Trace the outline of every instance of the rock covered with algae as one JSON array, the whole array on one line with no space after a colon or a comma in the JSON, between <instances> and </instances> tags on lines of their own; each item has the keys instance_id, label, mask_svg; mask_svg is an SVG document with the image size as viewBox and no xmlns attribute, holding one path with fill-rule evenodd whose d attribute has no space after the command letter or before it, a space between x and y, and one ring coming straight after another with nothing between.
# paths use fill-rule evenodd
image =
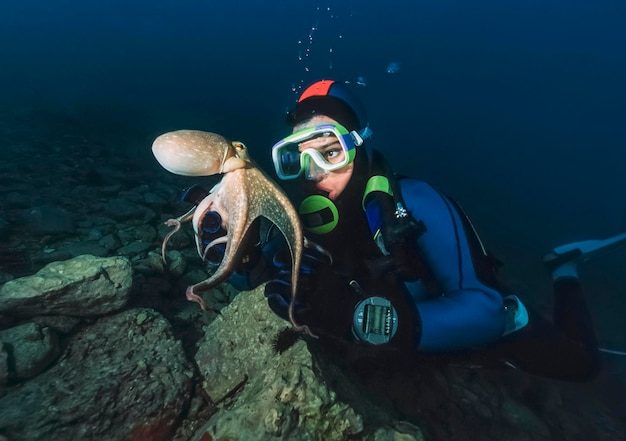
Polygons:
<instances>
[{"instance_id":1,"label":"rock covered with algae","mask_svg":"<svg viewBox=\"0 0 626 441\"><path fill-rule=\"evenodd\" d=\"M122 256L100 257L91 255L82 255L69 260L52 262L33 275L12 280L0 287L0 314L10 314L22 317L32 317L46 315L61 315L79 317L90 317L97 316L121 309L128 301L132 284L132 271L130 261Z\"/></svg>"},{"instance_id":2,"label":"rock covered with algae","mask_svg":"<svg viewBox=\"0 0 626 441\"><path fill-rule=\"evenodd\" d=\"M288 327L288 323L273 315L263 297L262 288L251 292L242 293L227 307L222 310L222 314L206 328L204 340L199 343L199 349L195 358L203 378L203 388L219 409L197 434L195 439L201 439L207 433L215 439L293 440L297 439L326 440L343 440L363 431L362 417L345 403L341 402L330 388L315 376L313 358L304 341L299 341L281 354L276 353L272 344L278 333Z\"/></svg>"},{"instance_id":3,"label":"rock covered with algae","mask_svg":"<svg viewBox=\"0 0 626 441\"><path fill-rule=\"evenodd\" d=\"M84 328L70 339L59 361L45 372L0 396L0 433L12 440L34 440L63 441L72 439L135 440L165 441L170 439L190 399L193 370L183 351L181 343L174 338L171 326L163 316L151 309L132 309L115 315L103 318Z\"/></svg>"}]
</instances>

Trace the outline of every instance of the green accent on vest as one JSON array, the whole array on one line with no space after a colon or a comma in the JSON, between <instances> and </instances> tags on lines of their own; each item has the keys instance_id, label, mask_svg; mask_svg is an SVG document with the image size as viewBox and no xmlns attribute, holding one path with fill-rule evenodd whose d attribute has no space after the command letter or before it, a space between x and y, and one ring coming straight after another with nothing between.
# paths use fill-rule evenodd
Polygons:
<instances>
[{"instance_id":1,"label":"green accent on vest","mask_svg":"<svg viewBox=\"0 0 626 441\"><path fill-rule=\"evenodd\" d=\"M326 234L330 232L337 226L339 219L339 215L338 210L334 203L329 199L320 195L311 195L304 199L300 205L298 211L302 219L303 224L305 228L315 234Z\"/></svg>"},{"instance_id":2,"label":"green accent on vest","mask_svg":"<svg viewBox=\"0 0 626 441\"><path fill-rule=\"evenodd\" d=\"M362 207L365 211L365 200L369 194L375 191L380 191L388 194L393 197L393 192L388 178L384 176L377 175L369 178L364 193L362 200Z\"/></svg>"}]
</instances>

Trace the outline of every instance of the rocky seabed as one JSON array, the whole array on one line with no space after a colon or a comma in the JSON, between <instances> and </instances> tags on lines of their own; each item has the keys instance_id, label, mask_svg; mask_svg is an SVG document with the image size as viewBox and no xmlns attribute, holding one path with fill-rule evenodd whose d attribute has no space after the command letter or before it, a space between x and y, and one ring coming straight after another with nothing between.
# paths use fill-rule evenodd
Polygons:
<instances>
[{"instance_id":1,"label":"rocky seabed","mask_svg":"<svg viewBox=\"0 0 626 441\"><path fill-rule=\"evenodd\" d=\"M451 366L381 369L369 368L365 359L357 370L335 363L312 341L298 340L281 354L274 348L275 337L289 325L272 314L264 301L262 289L238 293L225 284L207 293L205 299L212 311L204 313L183 298L185 287L209 276L197 256L189 226L171 240L165 265L161 258L160 243L168 230L163 221L187 211L177 196L188 181L161 170L150 155L148 139L140 152L119 153L120 145L136 145L119 139L112 147L100 138L97 142L61 121L45 130L28 131L31 118L12 121L11 131L2 125L4 145L0 155L0 282L0 441L43 440L194 440L326 440L408 441L423 440L625 440L624 421L612 413L595 384L576 385L534 378L517 371L490 371Z\"/></svg>"}]
</instances>

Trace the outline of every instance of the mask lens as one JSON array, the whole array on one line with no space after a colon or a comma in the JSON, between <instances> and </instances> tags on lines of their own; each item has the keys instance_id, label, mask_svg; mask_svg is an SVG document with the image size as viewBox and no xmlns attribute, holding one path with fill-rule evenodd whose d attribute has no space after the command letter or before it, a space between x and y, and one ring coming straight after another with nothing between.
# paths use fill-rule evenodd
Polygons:
<instances>
[{"instance_id":1,"label":"mask lens","mask_svg":"<svg viewBox=\"0 0 626 441\"><path fill-rule=\"evenodd\" d=\"M310 159L311 157L310 155L306 155L303 160L303 167L305 171L305 176L307 180L313 180L315 181L320 180L329 173L323 168L318 165L316 161Z\"/></svg>"},{"instance_id":2,"label":"mask lens","mask_svg":"<svg viewBox=\"0 0 626 441\"><path fill-rule=\"evenodd\" d=\"M301 167L300 164L300 154L297 150L287 149L281 151L280 156L280 162L283 174L288 176L295 175L299 175Z\"/></svg>"}]
</instances>

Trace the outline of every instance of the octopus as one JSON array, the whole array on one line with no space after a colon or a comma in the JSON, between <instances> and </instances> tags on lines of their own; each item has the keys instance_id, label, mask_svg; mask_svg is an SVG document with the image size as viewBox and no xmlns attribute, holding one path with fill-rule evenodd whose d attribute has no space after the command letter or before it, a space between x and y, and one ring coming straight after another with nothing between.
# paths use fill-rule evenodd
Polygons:
<instances>
[{"instance_id":1,"label":"octopus","mask_svg":"<svg viewBox=\"0 0 626 441\"><path fill-rule=\"evenodd\" d=\"M294 330L314 336L306 325L298 325L294 317L294 310L300 267L304 244L304 237L299 215L284 192L252 161L244 144L238 141L230 141L218 134L194 130L179 130L166 133L156 138L152 147L153 154L162 167L175 174L186 176L207 176L222 173L221 180L199 204L178 218L168 220L165 224L175 228L163 239L162 254L164 260L167 240L181 228L182 223L191 221L195 231L197 248L201 257L210 248L220 243L226 243L223 258L219 266L209 278L186 289L186 299L199 303L202 310L207 309L199 293L207 291L225 281L232 273L243 252L240 246L254 221L262 216L274 224L285 238L290 252L292 265L291 280L291 300L288 311L288 316ZM202 220L209 211L219 212L223 225L227 232L226 236L215 239L202 250L201 229Z\"/></svg>"}]
</instances>

